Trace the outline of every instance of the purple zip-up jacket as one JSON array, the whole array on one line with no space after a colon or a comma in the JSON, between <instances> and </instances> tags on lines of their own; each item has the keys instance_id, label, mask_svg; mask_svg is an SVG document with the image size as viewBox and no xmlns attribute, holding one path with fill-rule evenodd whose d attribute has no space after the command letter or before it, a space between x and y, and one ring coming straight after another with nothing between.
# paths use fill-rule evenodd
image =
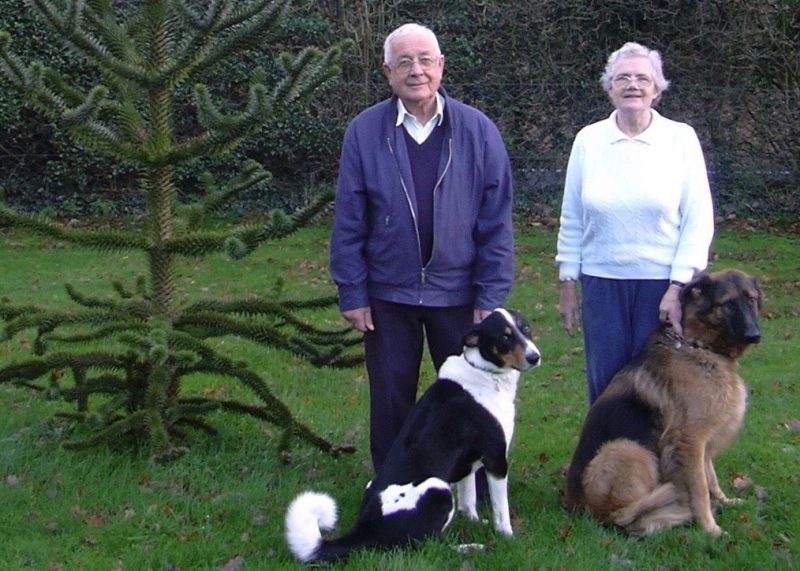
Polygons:
<instances>
[{"instance_id":1,"label":"purple zip-up jacket","mask_svg":"<svg viewBox=\"0 0 800 571\"><path fill-rule=\"evenodd\" d=\"M434 240L431 258L423 268L416 218L416 203L413 179L402 126L396 126L397 100L394 96L363 111L349 125L344 136L335 202L335 214L330 249L330 270L339 292L339 306L342 311L369 306L369 297L404 304L444 307L471 304L476 309L493 309L503 305L513 280L512 177L508 156L500 134L495 125L480 111L450 98L440 89L445 99L445 132L433 201Z\"/></svg>"}]
</instances>

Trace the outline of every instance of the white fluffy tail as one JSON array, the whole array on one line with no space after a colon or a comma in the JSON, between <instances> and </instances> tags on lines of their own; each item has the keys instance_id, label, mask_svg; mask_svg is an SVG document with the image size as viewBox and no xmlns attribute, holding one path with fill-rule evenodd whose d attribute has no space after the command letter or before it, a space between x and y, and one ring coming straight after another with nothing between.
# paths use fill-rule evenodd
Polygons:
<instances>
[{"instance_id":1,"label":"white fluffy tail","mask_svg":"<svg viewBox=\"0 0 800 571\"><path fill-rule=\"evenodd\" d=\"M286 539L289 549L300 562L306 562L313 560L322 542L321 530L330 530L335 527L337 520L337 507L335 502L329 495L313 492L306 492L296 497L288 508L285 521Z\"/></svg>"}]
</instances>

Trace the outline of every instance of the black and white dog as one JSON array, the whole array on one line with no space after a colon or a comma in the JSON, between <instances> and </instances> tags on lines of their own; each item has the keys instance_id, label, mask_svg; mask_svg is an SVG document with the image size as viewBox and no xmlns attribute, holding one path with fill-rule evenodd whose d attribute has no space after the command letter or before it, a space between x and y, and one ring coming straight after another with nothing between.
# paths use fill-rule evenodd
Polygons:
<instances>
[{"instance_id":1,"label":"black and white dog","mask_svg":"<svg viewBox=\"0 0 800 571\"><path fill-rule=\"evenodd\" d=\"M532 341L530 328L526 320L515 311L497 309L465 335L463 354L446 359L435 381L416 403L375 479L368 484L363 496L357 520L352 529L339 539L323 539L320 529L333 530L337 517L336 503L329 495L312 492L301 494L290 505L286 518L286 539L292 553L300 562L333 561L344 558L353 550L366 547L389 547L403 545L441 532L451 522L455 509L451 485L457 483L457 508L473 520L478 520L474 473L481 466L485 467L495 527L504 534L512 536L507 490L507 454L514 428L516 390L520 372L540 365L540 353Z\"/></svg>"}]
</instances>

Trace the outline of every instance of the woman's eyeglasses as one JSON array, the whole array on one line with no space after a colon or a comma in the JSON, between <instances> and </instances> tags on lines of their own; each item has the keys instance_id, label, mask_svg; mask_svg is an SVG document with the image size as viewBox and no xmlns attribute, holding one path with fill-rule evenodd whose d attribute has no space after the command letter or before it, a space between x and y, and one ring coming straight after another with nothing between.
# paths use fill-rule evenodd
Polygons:
<instances>
[{"instance_id":1,"label":"woman's eyeglasses","mask_svg":"<svg viewBox=\"0 0 800 571\"><path fill-rule=\"evenodd\" d=\"M612 78L612 83L617 87L626 87L634 82L639 86L645 88L653 84L653 80L649 76L641 74L637 75L621 74Z\"/></svg>"}]
</instances>

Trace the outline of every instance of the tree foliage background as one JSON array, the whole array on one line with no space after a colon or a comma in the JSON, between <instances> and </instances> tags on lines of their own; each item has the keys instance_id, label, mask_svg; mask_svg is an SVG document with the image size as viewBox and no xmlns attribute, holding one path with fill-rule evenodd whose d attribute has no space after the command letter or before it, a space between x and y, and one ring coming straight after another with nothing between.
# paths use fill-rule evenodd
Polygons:
<instances>
[{"instance_id":1,"label":"tree foliage background","mask_svg":"<svg viewBox=\"0 0 800 571\"><path fill-rule=\"evenodd\" d=\"M577 0L512 2L464 0L396 0L351 2L306 0L297 3L274 44L250 47L241 64L208 70L208 85L219 93L247 95L246 73L255 65L274 70L275 52L308 44L327 45L346 37L355 40L355 48L344 56L344 75L307 109L276 115L261 135L213 167L232 170L246 157L265 163L274 175L270 198L244 196L237 205L241 211L296 204L306 198L309 187L330 184L335 178L340 141L345 125L358 111L388 94L380 69L383 37L395 26L413 19L434 28L446 57L445 86L451 94L483 109L497 123L506 140L515 170L518 208L545 217L557 214L564 168L574 134L584 125L606 116L611 110L598 81L608 54L630 39L661 50L672 87L659 105L665 115L694 125L704 146L719 215L795 219L800 212L800 5L796 0L734 0L629 2L625 0ZM12 206L28 210L48 210L65 215L103 214L123 204L122 212L140 210L134 194L122 192L132 181L125 169L77 149L37 113L18 108L11 95L0 92L0 181ZM79 81L85 73L78 61L55 41L40 42L41 32L16 0L0 0L5 25L20 40L16 47L25 58L41 59ZM179 192L191 194L198 188L196 171L183 171L178 178ZM184 128L192 130L191 115L186 115ZM113 3L124 8L132 2L117 0Z\"/></svg>"}]
</instances>

